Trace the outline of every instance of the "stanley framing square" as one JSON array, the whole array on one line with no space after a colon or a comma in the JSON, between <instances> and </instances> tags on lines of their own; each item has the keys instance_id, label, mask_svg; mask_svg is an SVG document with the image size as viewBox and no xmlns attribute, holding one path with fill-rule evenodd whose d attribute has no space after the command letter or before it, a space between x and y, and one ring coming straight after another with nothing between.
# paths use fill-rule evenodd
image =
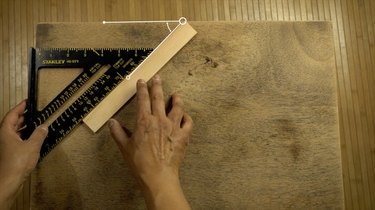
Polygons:
<instances>
[{"instance_id":1,"label":"stanley framing square","mask_svg":"<svg viewBox=\"0 0 375 210\"><path fill-rule=\"evenodd\" d=\"M152 50L152 49L78 49L69 49L53 48L49 49L43 48L31 48L30 53L29 80L29 93L27 106L25 138L29 136L35 128L43 123L57 111L69 102L73 96L91 80L96 76L98 77L86 90L61 113L53 122L49 123L49 133L41 148L41 158L45 157L55 146L79 124L86 115L108 95L111 90L112 90L143 61ZM38 76L38 72L48 68L81 68L84 70L50 102L41 110L37 110Z\"/></svg>"}]
</instances>

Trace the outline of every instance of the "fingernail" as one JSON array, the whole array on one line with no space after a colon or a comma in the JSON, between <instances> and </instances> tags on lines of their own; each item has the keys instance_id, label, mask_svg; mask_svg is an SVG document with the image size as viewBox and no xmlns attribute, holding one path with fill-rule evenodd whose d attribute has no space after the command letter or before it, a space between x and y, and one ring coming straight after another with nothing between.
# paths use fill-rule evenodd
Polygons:
<instances>
[{"instance_id":1,"label":"fingernail","mask_svg":"<svg viewBox=\"0 0 375 210\"><path fill-rule=\"evenodd\" d=\"M157 73L154 77L154 80L160 80L160 77Z\"/></svg>"},{"instance_id":2,"label":"fingernail","mask_svg":"<svg viewBox=\"0 0 375 210\"><path fill-rule=\"evenodd\" d=\"M46 132L48 132L48 126L44 125L40 125L39 128Z\"/></svg>"},{"instance_id":3,"label":"fingernail","mask_svg":"<svg viewBox=\"0 0 375 210\"><path fill-rule=\"evenodd\" d=\"M111 128L114 124L114 120L112 119L111 118L108 122L108 127Z\"/></svg>"},{"instance_id":4,"label":"fingernail","mask_svg":"<svg viewBox=\"0 0 375 210\"><path fill-rule=\"evenodd\" d=\"M139 79L138 82L141 83L146 83L145 80L141 79Z\"/></svg>"}]
</instances>

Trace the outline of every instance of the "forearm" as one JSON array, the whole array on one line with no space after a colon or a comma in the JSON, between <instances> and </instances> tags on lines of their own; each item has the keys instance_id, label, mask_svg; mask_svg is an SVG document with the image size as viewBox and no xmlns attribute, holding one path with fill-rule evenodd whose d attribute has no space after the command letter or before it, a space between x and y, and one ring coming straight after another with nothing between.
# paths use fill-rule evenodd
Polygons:
<instances>
[{"instance_id":1,"label":"forearm","mask_svg":"<svg viewBox=\"0 0 375 210\"><path fill-rule=\"evenodd\" d=\"M173 178L154 184L149 187L145 187L143 191L147 207L150 210L173 210L177 209L182 210L189 210L191 209L185 197L178 178Z\"/></svg>"},{"instance_id":2,"label":"forearm","mask_svg":"<svg viewBox=\"0 0 375 210\"><path fill-rule=\"evenodd\" d=\"M11 177L7 176L9 177L0 177L0 210L6 210L11 209L12 205L17 197L18 193L22 188L22 181L23 180L18 177Z\"/></svg>"}]
</instances>

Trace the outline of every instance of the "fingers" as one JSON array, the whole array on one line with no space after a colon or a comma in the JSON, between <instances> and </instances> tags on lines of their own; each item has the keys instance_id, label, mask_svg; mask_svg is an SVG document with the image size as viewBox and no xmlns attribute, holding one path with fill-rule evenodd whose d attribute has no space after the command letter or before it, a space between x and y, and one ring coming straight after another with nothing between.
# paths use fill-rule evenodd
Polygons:
<instances>
[{"instance_id":1,"label":"fingers","mask_svg":"<svg viewBox=\"0 0 375 210\"><path fill-rule=\"evenodd\" d=\"M37 127L31 135L29 139L27 141L31 144L35 145L36 146L32 148L36 148L39 152L44 141L48 134L48 127L45 125L41 125Z\"/></svg>"},{"instance_id":2,"label":"fingers","mask_svg":"<svg viewBox=\"0 0 375 210\"><path fill-rule=\"evenodd\" d=\"M158 117L166 117L165 108L164 96L162 87L161 80L159 75L155 75L155 76L152 81L151 93L152 113L152 114Z\"/></svg>"},{"instance_id":3,"label":"fingers","mask_svg":"<svg viewBox=\"0 0 375 210\"><path fill-rule=\"evenodd\" d=\"M137 118L139 119L146 115L150 114L151 112L150 100L147 86L146 82L143 80L138 80L137 85L137 91L136 95L137 99L137 114L138 114Z\"/></svg>"},{"instance_id":4,"label":"fingers","mask_svg":"<svg viewBox=\"0 0 375 210\"><path fill-rule=\"evenodd\" d=\"M184 132L190 134L193 128L193 121L191 117L186 113L185 112L181 123L181 127Z\"/></svg>"},{"instance_id":5,"label":"fingers","mask_svg":"<svg viewBox=\"0 0 375 210\"><path fill-rule=\"evenodd\" d=\"M11 126L13 130L17 130L19 128L17 128L19 124L19 118L24 115L23 114L26 107L26 102L27 101L23 100L11 110L10 110L4 118L4 119L3 123L7 124Z\"/></svg>"},{"instance_id":6,"label":"fingers","mask_svg":"<svg viewBox=\"0 0 375 210\"><path fill-rule=\"evenodd\" d=\"M181 126L181 122L184 115L183 101L181 97L182 96L176 95L178 94L173 94L172 97L172 106L171 110L168 114L168 118L173 121L174 127L179 127Z\"/></svg>"},{"instance_id":7,"label":"fingers","mask_svg":"<svg viewBox=\"0 0 375 210\"><path fill-rule=\"evenodd\" d=\"M125 147L129 141L130 140L130 136L128 136L118 121L114 119L110 119L108 124L110 129L110 134L111 132L112 137L120 148L120 149Z\"/></svg>"}]
</instances>

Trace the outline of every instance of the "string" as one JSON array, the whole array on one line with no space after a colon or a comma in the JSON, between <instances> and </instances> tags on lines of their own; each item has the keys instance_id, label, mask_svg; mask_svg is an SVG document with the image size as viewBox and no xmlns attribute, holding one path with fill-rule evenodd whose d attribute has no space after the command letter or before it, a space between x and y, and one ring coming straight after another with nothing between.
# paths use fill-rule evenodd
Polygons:
<instances>
[{"instance_id":1,"label":"string","mask_svg":"<svg viewBox=\"0 0 375 210\"><path fill-rule=\"evenodd\" d=\"M104 19L103 24L121 24L138 23L165 23L174 22L178 22L181 20L163 20L147 21L105 21Z\"/></svg>"}]
</instances>

